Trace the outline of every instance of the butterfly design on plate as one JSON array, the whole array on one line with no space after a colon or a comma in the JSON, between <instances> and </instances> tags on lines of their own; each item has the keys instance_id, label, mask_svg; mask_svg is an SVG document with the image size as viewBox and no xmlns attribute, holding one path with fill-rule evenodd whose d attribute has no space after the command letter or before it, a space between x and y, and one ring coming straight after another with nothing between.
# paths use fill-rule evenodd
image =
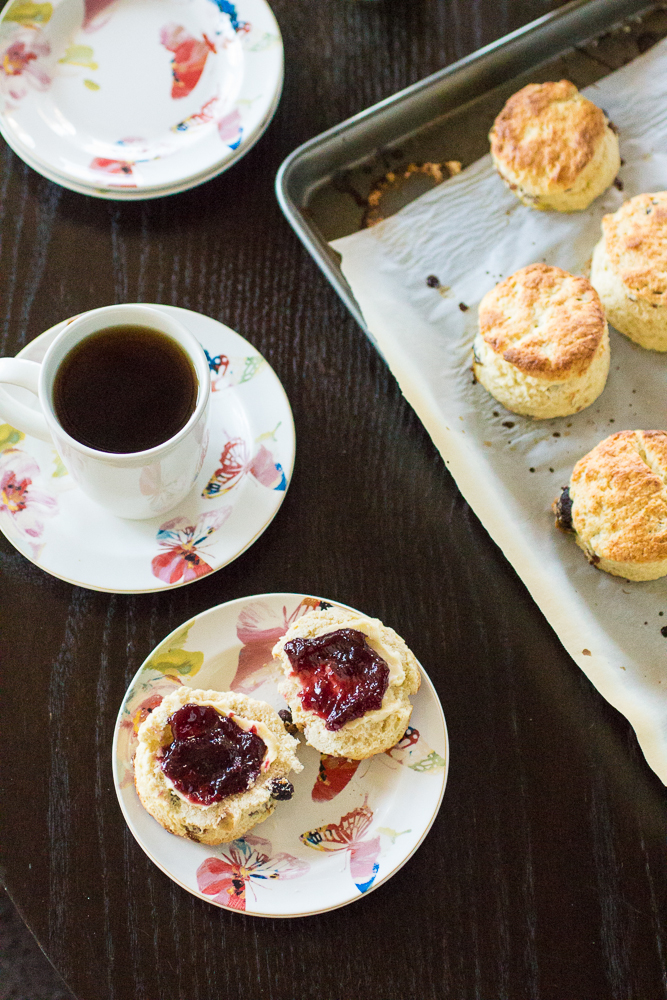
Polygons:
<instances>
[{"instance_id":1,"label":"butterfly design on plate","mask_svg":"<svg viewBox=\"0 0 667 1000\"><path fill-rule=\"evenodd\" d=\"M320 753L319 771L311 792L313 801L330 801L343 791L354 776L359 766L362 761Z\"/></svg>"},{"instance_id":2,"label":"butterfly design on plate","mask_svg":"<svg viewBox=\"0 0 667 1000\"><path fill-rule=\"evenodd\" d=\"M332 605L315 598L305 597L290 612L283 606L281 614L276 615L266 603L260 601L242 610L237 623L237 636L242 645L239 655L237 669L230 686L231 691L249 694L269 679L278 680L283 678L282 671L272 656L273 646L295 620L312 609L324 610Z\"/></svg>"},{"instance_id":3,"label":"butterfly design on plate","mask_svg":"<svg viewBox=\"0 0 667 1000\"><path fill-rule=\"evenodd\" d=\"M241 437L229 438L224 446L219 459L219 464L202 492L203 497L209 499L230 491L247 475L251 476L255 481L272 490L286 490L287 482L281 464L274 461L274 455L262 443L251 458L247 442Z\"/></svg>"},{"instance_id":4,"label":"butterfly design on plate","mask_svg":"<svg viewBox=\"0 0 667 1000\"><path fill-rule=\"evenodd\" d=\"M226 373L230 364L230 360L225 354L219 354L215 356L210 355L208 351L204 348L205 353L211 373L218 377L223 377Z\"/></svg>"},{"instance_id":5,"label":"butterfly design on plate","mask_svg":"<svg viewBox=\"0 0 667 1000\"><path fill-rule=\"evenodd\" d=\"M396 745L385 752L390 759L417 772L425 772L439 770L445 767L446 762L444 758L429 746L421 736L419 730L413 727L408 727L403 737Z\"/></svg>"},{"instance_id":6,"label":"butterfly design on plate","mask_svg":"<svg viewBox=\"0 0 667 1000\"><path fill-rule=\"evenodd\" d=\"M169 51L173 53L172 62L172 82L171 97L176 100L186 97L193 91L202 76L207 60L211 53L216 54L216 44L204 33L201 39L190 34L185 27L171 23L162 28L160 35L160 42Z\"/></svg>"},{"instance_id":7,"label":"butterfly design on plate","mask_svg":"<svg viewBox=\"0 0 667 1000\"><path fill-rule=\"evenodd\" d=\"M331 823L306 832L300 835L300 839L304 845L323 852L335 852L344 851L349 854L350 872L354 882L361 893L365 893L372 885L379 869L380 836L364 839L373 821L373 812L365 798L363 805L344 815L338 823Z\"/></svg>"},{"instance_id":8,"label":"butterfly design on plate","mask_svg":"<svg viewBox=\"0 0 667 1000\"><path fill-rule=\"evenodd\" d=\"M242 384L251 380L262 368L265 363L262 355L238 356L231 356L221 353L217 355L212 355L204 348L210 372L211 389L213 393ZM189 119L179 124L185 128L189 127L191 123ZM226 116L219 125L227 121L231 116Z\"/></svg>"},{"instance_id":9,"label":"butterfly design on plate","mask_svg":"<svg viewBox=\"0 0 667 1000\"><path fill-rule=\"evenodd\" d=\"M241 21L238 16L236 5L229 0L213 0L222 13L228 14L232 28L238 33L250 32L251 26L248 22Z\"/></svg>"}]
</instances>

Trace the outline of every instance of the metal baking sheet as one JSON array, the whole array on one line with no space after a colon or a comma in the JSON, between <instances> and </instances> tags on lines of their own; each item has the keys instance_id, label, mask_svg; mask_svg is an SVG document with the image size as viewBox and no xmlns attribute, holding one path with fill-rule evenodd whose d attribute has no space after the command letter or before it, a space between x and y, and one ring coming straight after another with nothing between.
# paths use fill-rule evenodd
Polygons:
<instances>
[{"instance_id":1,"label":"metal baking sheet","mask_svg":"<svg viewBox=\"0 0 667 1000\"><path fill-rule=\"evenodd\" d=\"M276 178L277 198L290 224L364 330L368 331L357 303L341 271L338 256L328 242L358 231L367 223L370 193L377 192L387 175L403 178L410 164L460 162L464 168L488 152L488 129L509 96L526 83L568 78L581 89L627 63L667 34L667 5L643 0L575 0L349 119L297 148L283 163ZM428 174L415 171L406 183L395 186L382 198L385 218L424 192L430 182Z\"/></svg>"}]
</instances>

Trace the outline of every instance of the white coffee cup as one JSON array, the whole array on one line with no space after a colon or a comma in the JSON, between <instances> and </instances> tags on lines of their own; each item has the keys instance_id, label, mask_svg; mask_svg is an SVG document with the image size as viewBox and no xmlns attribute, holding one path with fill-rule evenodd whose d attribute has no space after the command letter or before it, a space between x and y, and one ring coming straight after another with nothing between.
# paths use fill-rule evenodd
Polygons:
<instances>
[{"instance_id":1,"label":"white coffee cup","mask_svg":"<svg viewBox=\"0 0 667 1000\"><path fill-rule=\"evenodd\" d=\"M208 440L207 426L210 390L210 371L203 349L194 336L180 323L167 314L149 306L135 304L107 306L87 312L71 322L55 337L41 363L15 358L0 358L0 382L28 389L38 397L39 409L34 409L0 388L0 413L3 419L19 430L53 444L75 482L93 500L122 518L145 519L161 515L176 506L189 493L203 464ZM102 329L125 325L137 325L152 328L170 337L186 352L195 370L198 386L195 409L185 425L168 440L145 451L125 453L112 453L96 450L76 440L63 429L56 415L53 400L54 381L60 365L72 349L86 337Z\"/></svg>"}]
</instances>

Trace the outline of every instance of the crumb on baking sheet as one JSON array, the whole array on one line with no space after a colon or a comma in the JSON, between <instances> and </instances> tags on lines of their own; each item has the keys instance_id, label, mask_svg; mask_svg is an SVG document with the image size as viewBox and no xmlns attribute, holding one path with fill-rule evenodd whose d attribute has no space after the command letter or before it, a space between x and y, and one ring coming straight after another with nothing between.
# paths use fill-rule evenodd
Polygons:
<instances>
[{"instance_id":1,"label":"crumb on baking sheet","mask_svg":"<svg viewBox=\"0 0 667 1000\"><path fill-rule=\"evenodd\" d=\"M389 170L374 184L366 198L366 208L362 221L362 228L370 228L392 215L400 206L391 204L399 193L405 193L409 185L421 180L421 188L426 181L426 189L437 185L461 172L462 164L457 160L438 162L411 163L404 169ZM416 185L414 196L424 193L424 190L418 190Z\"/></svg>"}]
</instances>

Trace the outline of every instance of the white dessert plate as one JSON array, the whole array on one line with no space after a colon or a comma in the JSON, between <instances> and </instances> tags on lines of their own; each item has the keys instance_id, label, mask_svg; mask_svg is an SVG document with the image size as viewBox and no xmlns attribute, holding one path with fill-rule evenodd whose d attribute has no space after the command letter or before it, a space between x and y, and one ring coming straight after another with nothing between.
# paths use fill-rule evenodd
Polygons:
<instances>
[{"instance_id":1,"label":"white dessert plate","mask_svg":"<svg viewBox=\"0 0 667 1000\"><path fill-rule=\"evenodd\" d=\"M446 724L437 693L423 669L421 690L412 699L414 710L405 737L391 750L360 762L320 754L301 740L298 755L305 770L291 777L295 790L292 800L279 802L274 813L241 839L213 847L171 835L144 810L135 791L133 771L136 732L143 718L177 686L243 693L268 703L278 710L287 707L276 686L280 673L272 663L271 648L294 620L316 607L340 604L301 594L275 593L242 598L209 609L173 632L151 653L137 673L119 711L113 742L113 773L120 806L131 831L149 858L177 884L214 905L266 917L295 917L320 913L348 904L387 881L410 858L425 838L441 805L447 777L449 754Z\"/></svg>"},{"instance_id":2,"label":"white dessert plate","mask_svg":"<svg viewBox=\"0 0 667 1000\"><path fill-rule=\"evenodd\" d=\"M19 552L49 574L82 587L112 593L141 593L164 590L188 584L228 564L248 548L273 520L284 498L294 466L295 432L290 405L279 379L262 356L244 338L210 317L177 307L153 305L175 317L195 335L207 352L211 373L210 439L206 459L192 492L176 508L153 519L139 521L120 519L92 501L76 487L52 445L19 432L0 419L0 530ZM54 337L65 326L66 320L37 337L17 357L40 361ZM27 390L0 387L0 415L4 393L15 395L28 405L36 406L36 399ZM146 480L146 494L160 485Z\"/></svg>"},{"instance_id":3,"label":"white dessert plate","mask_svg":"<svg viewBox=\"0 0 667 1000\"><path fill-rule=\"evenodd\" d=\"M0 17L0 130L8 143L29 165L57 183L83 193L115 199L157 197L193 187L223 171L244 154L264 132L277 106L283 81L283 51L279 28L266 0L56 0L38 2L11 0Z\"/></svg>"}]
</instances>

